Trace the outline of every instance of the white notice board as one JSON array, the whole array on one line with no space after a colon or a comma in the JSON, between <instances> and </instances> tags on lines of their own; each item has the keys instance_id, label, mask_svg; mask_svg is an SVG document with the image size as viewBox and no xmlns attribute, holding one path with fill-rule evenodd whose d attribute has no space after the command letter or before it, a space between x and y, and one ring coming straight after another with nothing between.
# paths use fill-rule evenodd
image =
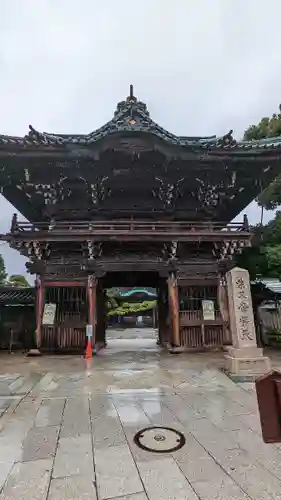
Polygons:
<instances>
[{"instance_id":1,"label":"white notice board","mask_svg":"<svg viewBox=\"0 0 281 500\"><path fill-rule=\"evenodd\" d=\"M46 303L44 307L44 309L42 321L42 325L54 325L56 312L56 304L52 303Z\"/></svg>"},{"instance_id":2,"label":"white notice board","mask_svg":"<svg viewBox=\"0 0 281 500\"><path fill-rule=\"evenodd\" d=\"M211 300L202 300L203 319L205 321L214 321L215 319L214 302Z\"/></svg>"},{"instance_id":3,"label":"white notice board","mask_svg":"<svg viewBox=\"0 0 281 500\"><path fill-rule=\"evenodd\" d=\"M87 324L86 327L86 334L87 338L92 338L93 336L93 326L89 324Z\"/></svg>"}]
</instances>

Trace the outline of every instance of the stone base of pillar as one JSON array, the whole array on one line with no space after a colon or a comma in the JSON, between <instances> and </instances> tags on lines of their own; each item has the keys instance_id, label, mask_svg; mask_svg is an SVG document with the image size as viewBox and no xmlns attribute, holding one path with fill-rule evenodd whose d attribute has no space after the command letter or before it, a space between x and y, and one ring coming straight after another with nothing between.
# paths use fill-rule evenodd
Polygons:
<instances>
[{"instance_id":1,"label":"stone base of pillar","mask_svg":"<svg viewBox=\"0 0 281 500\"><path fill-rule=\"evenodd\" d=\"M27 356L30 357L41 356L42 354L39 349L31 349L27 352Z\"/></svg>"},{"instance_id":2,"label":"stone base of pillar","mask_svg":"<svg viewBox=\"0 0 281 500\"><path fill-rule=\"evenodd\" d=\"M184 352L184 347L180 346L173 346L169 347L169 353L174 354L179 354Z\"/></svg>"},{"instance_id":3,"label":"stone base of pillar","mask_svg":"<svg viewBox=\"0 0 281 500\"><path fill-rule=\"evenodd\" d=\"M245 379L252 380L256 377L270 372L271 368L271 362L269 358L263 355L263 349L256 347L250 347L240 348L228 347L228 353L224 355L225 363L224 369L229 376L234 379Z\"/></svg>"}]
</instances>

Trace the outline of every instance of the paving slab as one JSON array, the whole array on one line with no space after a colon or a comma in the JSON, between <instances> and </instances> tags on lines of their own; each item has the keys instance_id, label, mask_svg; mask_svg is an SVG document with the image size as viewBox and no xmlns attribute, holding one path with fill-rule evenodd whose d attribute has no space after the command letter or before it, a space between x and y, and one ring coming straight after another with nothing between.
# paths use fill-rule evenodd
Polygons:
<instances>
[{"instance_id":1,"label":"paving slab","mask_svg":"<svg viewBox=\"0 0 281 500\"><path fill-rule=\"evenodd\" d=\"M119 445L121 444L126 445L126 437L122 426L119 417L118 413L116 409L112 403L112 407L104 414L99 417L94 419L92 423L92 428L94 444L95 449L100 448Z\"/></svg>"},{"instance_id":2,"label":"paving slab","mask_svg":"<svg viewBox=\"0 0 281 500\"><path fill-rule=\"evenodd\" d=\"M226 476L225 478L221 479L210 479L206 481L197 482L193 483L193 487L198 496L202 500L250 500L249 496L230 478ZM252 498L255 500L255 497Z\"/></svg>"},{"instance_id":3,"label":"paving slab","mask_svg":"<svg viewBox=\"0 0 281 500\"><path fill-rule=\"evenodd\" d=\"M46 500L52 466L52 460L39 460L37 461L22 463L16 463L13 467L9 476L0 495L0 500Z\"/></svg>"},{"instance_id":4,"label":"paving slab","mask_svg":"<svg viewBox=\"0 0 281 500\"><path fill-rule=\"evenodd\" d=\"M97 449L94 453L95 458L98 499L103 500L120 496L129 495L135 493L143 492L143 487L135 464L130 451L127 445L111 446L107 449Z\"/></svg>"},{"instance_id":5,"label":"paving slab","mask_svg":"<svg viewBox=\"0 0 281 500\"><path fill-rule=\"evenodd\" d=\"M0 381L0 395L3 396L8 396L12 394L9 383L4 380Z\"/></svg>"},{"instance_id":6,"label":"paving slab","mask_svg":"<svg viewBox=\"0 0 281 500\"><path fill-rule=\"evenodd\" d=\"M148 498L146 494L144 493L138 493L136 494L128 495L124 496L111 498L110 500L148 500Z\"/></svg>"},{"instance_id":7,"label":"paving slab","mask_svg":"<svg viewBox=\"0 0 281 500\"><path fill-rule=\"evenodd\" d=\"M28 433L22 444L22 457L21 461L25 462L29 462L33 460L45 459L50 458L54 458L56 450L59 431L59 427L47 427L39 428L33 427Z\"/></svg>"},{"instance_id":8,"label":"paving slab","mask_svg":"<svg viewBox=\"0 0 281 500\"><path fill-rule=\"evenodd\" d=\"M173 499L182 500L198 500L198 498L190 484L180 470L173 458L167 457L161 459L154 462L138 462L137 464L139 472L149 499L152 500L169 500Z\"/></svg>"},{"instance_id":9,"label":"paving slab","mask_svg":"<svg viewBox=\"0 0 281 500\"><path fill-rule=\"evenodd\" d=\"M43 400L41 405L36 416L35 422L35 426L39 427L54 426L60 426L61 424L64 406L65 406L65 400L63 399L54 400L48 399Z\"/></svg>"},{"instance_id":10,"label":"paving slab","mask_svg":"<svg viewBox=\"0 0 281 500\"><path fill-rule=\"evenodd\" d=\"M81 476L77 475L74 477L66 477L58 479L52 479L50 484L50 488L48 496L48 500L93 500L97 499L95 486L93 481L83 475Z\"/></svg>"},{"instance_id":11,"label":"paving slab","mask_svg":"<svg viewBox=\"0 0 281 500\"><path fill-rule=\"evenodd\" d=\"M92 449L92 439L90 434L81 436L69 438L60 438L58 443L52 476L54 478L60 478L70 476L82 476L94 479L94 465Z\"/></svg>"},{"instance_id":12,"label":"paving slab","mask_svg":"<svg viewBox=\"0 0 281 500\"><path fill-rule=\"evenodd\" d=\"M14 464L14 461L0 461L0 492L6 481L8 476L11 471ZM2 456L0 454L0 460L2 460Z\"/></svg>"},{"instance_id":13,"label":"paving slab","mask_svg":"<svg viewBox=\"0 0 281 500\"><path fill-rule=\"evenodd\" d=\"M64 410L63 419L60 433L61 437L77 437L82 435L86 435L90 433L90 422L89 405L89 401L87 397L82 398L78 396L77 398L67 400Z\"/></svg>"},{"instance_id":14,"label":"paving slab","mask_svg":"<svg viewBox=\"0 0 281 500\"><path fill-rule=\"evenodd\" d=\"M214 458L235 482L254 500L281 500L281 481L263 467L244 450L240 449L236 449L224 451L217 449L214 453Z\"/></svg>"}]
</instances>

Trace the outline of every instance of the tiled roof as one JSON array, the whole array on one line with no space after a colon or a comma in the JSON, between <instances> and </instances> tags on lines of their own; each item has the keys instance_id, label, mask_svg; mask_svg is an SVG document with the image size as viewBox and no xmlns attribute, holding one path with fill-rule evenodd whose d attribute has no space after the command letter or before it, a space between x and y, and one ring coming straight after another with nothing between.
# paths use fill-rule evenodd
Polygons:
<instances>
[{"instance_id":1,"label":"tiled roof","mask_svg":"<svg viewBox=\"0 0 281 500\"><path fill-rule=\"evenodd\" d=\"M87 146L113 134L120 133L148 133L156 136L171 145L186 147L197 149L221 149L234 150L275 149L281 147L281 136L257 141L242 141L238 142L233 139L232 130L228 133L221 137L212 136L208 137L199 137L177 136L167 131L151 119L146 104L138 100L133 94L132 86L131 86L129 95L126 100L118 103L117 108L112 119L101 127L89 134L81 135L75 135L55 134L43 132L39 132L30 125L30 132L24 137L16 137L0 135L0 146L40 146L65 147L68 145Z\"/></svg>"},{"instance_id":2,"label":"tiled roof","mask_svg":"<svg viewBox=\"0 0 281 500\"><path fill-rule=\"evenodd\" d=\"M279 279L275 278L260 278L253 282L253 284L257 284L261 283L262 284L268 289L272 292L276 294L281 294L281 282Z\"/></svg>"},{"instance_id":3,"label":"tiled roof","mask_svg":"<svg viewBox=\"0 0 281 500\"><path fill-rule=\"evenodd\" d=\"M35 288L14 288L2 286L0 289L0 304L8 304L6 305L13 304L34 304L35 298Z\"/></svg>"},{"instance_id":4,"label":"tiled roof","mask_svg":"<svg viewBox=\"0 0 281 500\"><path fill-rule=\"evenodd\" d=\"M121 297L128 297L136 295L146 295L149 297L157 298L156 290L155 289L139 288L133 288L128 290L120 292Z\"/></svg>"}]
</instances>

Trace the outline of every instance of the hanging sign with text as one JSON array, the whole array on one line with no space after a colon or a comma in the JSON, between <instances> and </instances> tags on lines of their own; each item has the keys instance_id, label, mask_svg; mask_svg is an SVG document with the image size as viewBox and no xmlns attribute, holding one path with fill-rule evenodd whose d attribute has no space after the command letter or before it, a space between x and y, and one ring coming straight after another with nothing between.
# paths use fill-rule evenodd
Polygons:
<instances>
[{"instance_id":1,"label":"hanging sign with text","mask_svg":"<svg viewBox=\"0 0 281 500\"><path fill-rule=\"evenodd\" d=\"M87 324L86 327L86 335L88 339L93 337L93 326L89 324Z\"/></svg>"},{"instance_id":2,"label":"hanging sign with text","mask_svg":"<svg viewBox=\"0 0 281 500\"><path fill-rule=\"evenodd\" d=\"M203 319L205 321L214 321L215 319L214 302L211 300L202 300Z\"/></svg>"},{"instance_id":3,"label":"hanging sign with text","mask_svg":"<svg viewBox=\"0 0 281 500\"><path fill-rule=\"evenodd\" d=\"M52 303L46 303L44 307L44 309L42 321L42 325L54 325L56 312L56 304Z\"/></svg>"}]
</instances>

